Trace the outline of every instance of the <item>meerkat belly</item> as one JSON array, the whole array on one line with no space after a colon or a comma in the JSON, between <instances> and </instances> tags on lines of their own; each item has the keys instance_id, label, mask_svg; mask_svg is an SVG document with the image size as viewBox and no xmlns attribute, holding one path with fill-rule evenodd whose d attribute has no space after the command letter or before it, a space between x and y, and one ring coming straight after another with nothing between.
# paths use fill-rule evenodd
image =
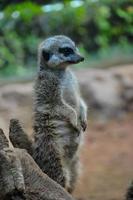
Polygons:
<instances>
[{"instance_id":1,"label":"meerkat belly","mask_svg":"<svg viewBox=\"0 0 133 200\"><path fill-rule=\"evenodd\" d=\"M62 157L63 156L65 161L71 161L76 154L77 151L80 143L81 139L80 140L81 135L80 131L77 130L72 127L68 122L64 121L58 121L58 125L56 129L57 133L58 131L59 138L58 136L58 141L61 146L60 145L61 151L63 153ZM77 97L77 91L74 89L73 84L71 81L71 78L68 82L68 76L67 79L63 79L63 81L61 82L63 101L64 99L65 103L72 107L76 112L78 118L79 108L79 100Z\"/></svg>"},{"instance_id":2,"label":"meerkat belly","mask_svg":"<svg viewBox=\"0 0 133 200\"><path fill-rule=\"evenodd\" d=\"M81 140L80 139L81 135L80 137L80 132L79 132L73 128L65 121L58 120L54 120L53 123L56 125L53 127L57 127L54 130L56 137L56 142L58 146L60 152L62 156L62 158L67 159L69 160L73 158L73 157L76 153Z\"/></svg>"}]
</instances>

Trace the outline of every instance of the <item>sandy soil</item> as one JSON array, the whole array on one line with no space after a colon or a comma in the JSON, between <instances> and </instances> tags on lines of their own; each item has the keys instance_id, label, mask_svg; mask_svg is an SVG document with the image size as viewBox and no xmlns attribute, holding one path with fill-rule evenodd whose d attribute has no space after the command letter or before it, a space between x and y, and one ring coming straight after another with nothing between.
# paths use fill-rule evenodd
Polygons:
<instances>
[{"instance_id":1,"label":"sandy soil","mask_svg":"<svg viewBox=\"0 0 133 200\"><path fill-rule=\"evenodd\" d=\"M82 149L81 155L82 169L82 174L80 182L79 182L75 192L75 196L83 200L123 200L125 197L125 192L130 182L133 177L133 116L129 115L120 121L112 121L107 123L103 125L90 122L88 130L86 134L85 143Z\"/></svg>"}]
</instances>

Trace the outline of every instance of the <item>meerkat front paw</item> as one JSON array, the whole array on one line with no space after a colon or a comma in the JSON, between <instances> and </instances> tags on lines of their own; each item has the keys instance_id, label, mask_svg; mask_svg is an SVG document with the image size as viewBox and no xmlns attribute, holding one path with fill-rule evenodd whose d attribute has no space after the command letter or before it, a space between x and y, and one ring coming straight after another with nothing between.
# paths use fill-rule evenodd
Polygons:
<instances>
[{"instance_id":1,"label":"meerkat front paw","mask_svg":"<svg viewBox=\"0 0 133 200\"><path fill-rule=\"evenodd\" d=\"M58 113L58 114L61 119L62 121L63 119L69 123L75 128L77 128L78 124L78 121L76 111L68 105L64 103L65 104L59 105L61 106L56 107L56 113Z\"/></svg>"},{"instance_id":2,"label":"meerkat front paw","mask_svg":"<svg viewBox=\"0 0 133 200\"><path fill-rule=\"evenodd\" d=\"M84 132L85 132L85 131L87 127L87 120L82 121L79 123L81 123L81 127Z\"/></svg>"},{"instance_id":3,"label":"meerkat front paw","mask_svg":"<svg viewBox=\"0 0 133 200\"><path fill-rule=\"evenodd\" d=\"M87 121L86 117L82 116L80 116L80 125L83 131L85 131L87 127Z\"/></svg>"}]
</instances>

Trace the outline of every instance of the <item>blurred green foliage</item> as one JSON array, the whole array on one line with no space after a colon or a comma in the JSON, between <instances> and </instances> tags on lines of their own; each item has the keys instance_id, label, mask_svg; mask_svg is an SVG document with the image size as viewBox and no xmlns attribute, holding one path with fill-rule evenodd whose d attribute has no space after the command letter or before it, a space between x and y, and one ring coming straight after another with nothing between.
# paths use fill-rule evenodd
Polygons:
<instances>
[{"instance_id":1,"label":"blurred green foliage","mask_svg":"<svg viewBox=\"0 0 133 200\"><path fill-rule=\"evenodd\" d=\"M0 74L5 75L17 74L21 73L25 73L25 68L34 68L36 65L37 47L40 41L49 36L59 34L64 34L69 36L77 42L83 51L87 54L91 54L105 50L114 45L119 45L121 49L123 46L127 46L133 42L133 4L132 0L94 0L88 0L84 1L80 6L76 7L72 6L70 1L65 0L63 4L64 8L58 10L59 4L57 4L57 9L50 12L47 11L44 6L28 1L23 1L20 3L10 4L4 7L4 10L0 10Z\"/></svg>"}]
</instances>

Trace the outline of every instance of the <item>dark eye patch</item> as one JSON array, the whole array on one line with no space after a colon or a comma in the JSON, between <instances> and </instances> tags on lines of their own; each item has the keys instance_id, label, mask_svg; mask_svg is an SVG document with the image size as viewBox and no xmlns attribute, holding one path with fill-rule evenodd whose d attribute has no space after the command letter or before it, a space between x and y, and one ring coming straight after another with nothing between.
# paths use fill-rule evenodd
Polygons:
<instances>
[{"instance_id":1,"label":"dark eye patch","mask_svg":"<svg viewBox=\"0 0 133 200\"><path fill-rule=\"evenodd\" d=\"M49 60L51 55L50 54L50 53L44 50L43 49L42 53L44 60L47 61Z\"/></svg>"},{"instance_id":2,"label":"dark eye patch","mask_svg":"<svg viewBox=\"0 0 133 200\"><path fill-rule=\"evenodd\" d=\"M66 56L70 56L69 55L74 53L73 49L68 47L62 47L64 48L59 48L59 53L63 53L65 57Z\"/></svg>"}]
</instances>

